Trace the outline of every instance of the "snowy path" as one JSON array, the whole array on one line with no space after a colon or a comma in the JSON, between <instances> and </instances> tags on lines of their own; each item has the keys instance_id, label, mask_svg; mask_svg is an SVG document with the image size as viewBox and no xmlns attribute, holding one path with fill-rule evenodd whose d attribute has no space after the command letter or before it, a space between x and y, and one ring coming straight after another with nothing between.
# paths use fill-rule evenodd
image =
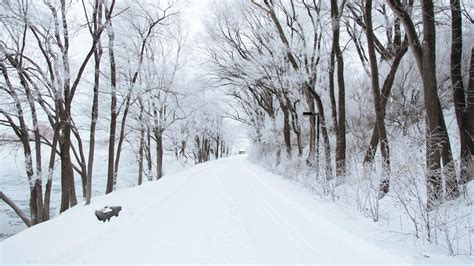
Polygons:
<instances>
[{"instance_id":1,"label":"snowy path","mask_svg":"<svg viewBox=\"0 0 474 266\"><path fill-rule=\"evenodd\" d=\"M116 192L111 195L94 199L92 206L75 208L47 223L35 227L8 239L0 244L1 263L29 262L50 263L173 263L177 262L208 263L404 263L397 256L357 237L325 219L324 214L304 198L294 197L295 191L284 181L247 161L245 157L235 157L200 165L182 173L169 176L158 182L149 183L139 188ZM92 211L107 204L124 206L119 218L114 217L110 223L98 223Z\"/></svg>"}]
</instances>

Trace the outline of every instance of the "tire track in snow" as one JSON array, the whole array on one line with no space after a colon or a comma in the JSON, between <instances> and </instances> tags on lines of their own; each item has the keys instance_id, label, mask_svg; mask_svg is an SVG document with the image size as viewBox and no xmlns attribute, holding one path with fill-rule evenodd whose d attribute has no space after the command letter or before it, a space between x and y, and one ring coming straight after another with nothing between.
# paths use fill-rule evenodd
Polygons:
<instances>
[{"instance_id":1,"label":"tire track in snow","mask_svg":"<svg viewBox=\"0 0 474 266\"><path fill-rule=\"evenodd\" d=\"M274 222L278 224L291 236L296 243L302 243L314 253L319 253L318 249L314 247L306 237L302 234L296 231L287 219L276 210L268 200L264 198L261 194L256 192L254 183L250 182L253 193L260 201L265 207L265 211L267 211L272 217ZM259 176L253 172L246 166L242 162L241 165L246 170L248 174L254 177L261 184L263 188L267 189L265 184L261 181Z\"/></svg>"},{"instance_id":2,"label":"tire track in snow","mask_svg":"<svg viewBox=\"0 0 474 266\"><path fill-rule=\"evenodd\" d=\"M206 194L212 194L215 198L208 198L212 201L210 205L216 209L212 213L214 216L212 222L208 223L209 230L208 231L212 239L210 247L214 252L224 245L230 246L234 252L227 252L223 258L226 264L238 263L246 263L255 262L256 255L253 246L252 237L244 223L241 214L237 210L236 202L228 192L225 185L223 184L222 179L225 174L227 168L220 165L217 167L210 168L205 177L200 178L204 181L200 184L205 184ZM220 263L223 261L214 261ZM251 259L249 261L249 255Z\"/></svg>"},{"instance_id":3,"label":"tire track in snow","mask_svg":"<svg viewBox=\"0 0 474 266\"><path fill-rule=\"evenodd\" d=\"M263 191L261 186L256 186L254 175L240 161L233 160L226 163L225 168L222 164L222 176L231 171L233 176L220 181L226 185L224 185L226 193L231 197L233 202L238 202L240 221L253 242L254 247L260 239L260 243L269 240L265 237L270 237L280 244L275 246L263 245L258 250L261 254L256 255L256 259L262 255L275 253L275 256L280 258L285 261L291 259L298 258L298 261L304 261L311 257L314 258L319 252L300 232L296 231L287 219L281 214L277 210L267 199L268 192ZM251 212L257 207L256 213ZM234 177L238 172L238 178ZM281 253L292 253L290 255ZM264 262L269 262L265 259Z\"/></svg>"},{"instance_id":4,"label":"tire track in snow","mask_svg":"<svg viewBox=\"0 0 474 266\"><path fill-rule=\"evenodd\" d=\"M287 206L298 215L293 216L298 218L298 222L302 222L302 217L308 225L301 229L305 230L296 233L311 249L321 253L321 246L317 249L312 243L320 245L322 241L327 241L323 248L326 249L331 245L335 248L342 249L340 251L350 257L352 256L356 261L360 260L366 263L373 263L378 261L374 261L369 256L365 256L365 249L376 251L386 256L391 261L401 263L402 261L393 254L366 241L352 234L318 214L315 210L311 209L297 201L289 197L284 190L280 189L278 185L269 184L261 178L259 174L266 175L269 173L260 167L249 162L240 161L241 165L246 170L249 175L253 176L255 181L261 185L259 187L266 191L275 198L280 198L271 202L279 202ZM292 232L295 232L288 218L286 219L286 224ZM341 257L326 257L331 261L341 261ZM345 245L336 244L340 241L333 241L338 238L344 240ZM321 240L315 242L314 236L321 236ZM277 210L283 211L282 205L277 208L273 208L277 213ZM316 226L325 228L328 231L323 231L320 229L316 230ZM381 260L377 263L386 263L386 260ZM282 178L275 175L274 178ZM311 238L304 237L314 235ZM277 184L280 180L275 180Z\"/></svg>"}]
</instances>

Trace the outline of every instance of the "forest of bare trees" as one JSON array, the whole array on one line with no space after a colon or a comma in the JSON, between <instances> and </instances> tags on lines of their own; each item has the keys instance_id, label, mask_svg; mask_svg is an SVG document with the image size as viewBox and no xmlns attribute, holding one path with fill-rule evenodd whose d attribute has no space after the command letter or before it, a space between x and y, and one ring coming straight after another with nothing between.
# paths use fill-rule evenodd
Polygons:
<instances>
[{"instance_id":1,"label":"forest of bare trees","mask_svg":"<svg viewBox=\"0 0 474 266\"><path fill-rule=\"evenodd\" d=\"M88 205L91 201L95 165L106 162L97 162L96 149L107 149L107 184L102 191L109 193L115 190L121 164L131 164L121 160L125 153L134 154L138 166L137 185L143 184L144 179L157 180L163 176L164 153L167 149L179 160L200 163L229 154L222 128L223 115L211 107L203 86L184 80L187 55L185 35L180 16L183 5L178 1L134 1L123 3L113 0L77 1L2 1L0 59L2 78L0 82L1 92L0 120L2 143L21 147L25 162L25 169L30 187L30 214L25 214L15 202L2 192L0 197L12 207L27 225L31 226L50 219L51 194L53 178L60 178L61 194L60 213L83 201ZM205 116L207 121L198 124L193 122L197 116Z\"/></svg>"},{"instance_id":2,"label":"forest of bare trees","mask_svg":"<svg viewBox=\"0 0 474 266\"><path fill-rule=\"evenodd\" d=\"M357 192L357 203L362 211L377 221L387 194L398 198L418 229L419 223L409 204L416 202L415 212L420 212L430 240L432 232L430 216L445 202L465 196L465 185L474 178L473 151L473 65L472 54L474 50L472 35L468 27L473 24L472 3L468 1L389 0L385 1L319 0L243 0L216 2L211 16L207 21L207 33L212 40L207 46L208 65L215 81L223 87L236 106L229 116L251 126L256 155L268 159L268 166L293 179L300 179L301 171L289 169L304 169L302 161L312 174L316 171L316 179L303 177L304 183L322 190L322 194L337 198L341 185L357 183L357 188L368 182L369 189L361 194ZM403 196L414 191L410 200ZM457 124L456 129L449 129L449 124Z\"/></svg>"}]
</instances>

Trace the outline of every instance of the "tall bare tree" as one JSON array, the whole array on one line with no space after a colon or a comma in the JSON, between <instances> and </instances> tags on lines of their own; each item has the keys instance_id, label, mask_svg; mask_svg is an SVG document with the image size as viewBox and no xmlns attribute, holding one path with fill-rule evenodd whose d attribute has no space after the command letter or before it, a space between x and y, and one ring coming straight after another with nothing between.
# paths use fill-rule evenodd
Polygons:
<instances>
[{"instance_id":1,"label":"tall bare tree","mask_svg":"<svg viewBox=\"0 0 474 266\"><path fill-rule=\"evenodd\" d=\"M340 5L338 0L331 0L331 13L333 34L332 53L335 57L336 61L336 68L338 88L337 116L338 116L337 122L336 139L336 177L344 177L346 174L346 113L345 109L346 105L345 100L345 89L344 66L344 61L342 51L340 45L340 27L342 12L347 1L342 0ZM332 64L331 68L334 68L334 64Z\"/></svg>"},{"instance_id":2,"label":"tall bare tree","mask_svg":"<svg viewBox=\"0 0 474 266\"><path fill-rule=\"evenodd\" d=\"M448 194L454 196L458 191L452 155L449 143L449 138L441 108L438 92L436 73L436 35L435 18L433 1L429 0L421 0L421 7L423 30L423 38L422 42L418 37L414 22L406 5L402 4L399 0L387 0L388 4L396 15L399 17L403 24L408 37L411 49L415 57L423 83L424 99L426 114L426 127L427 131L426 135L427 147L426 155L428 203L427 203L428 209L433 209L443 196L442 179L442 163L445 169L445 175L447 190Z\"/></svg>"},{"instance_id":3,"label":"tall bare tree","mask_svg":"<svg viewBox=\"0 0 474 266\"><path fill-rule=\"evenodd\" d=\"M474 174L470 168L472 167L472 153L471 148L473 145L473 141L474 131L470 119L473 115L467 106L472 105L466 95L466 91L463 84L462 65L463 46L462 25L462 14L461 5L459 0L450 0L451 14L451 79L453 91L453 97L457 122L460 135L460 162L461 172L460 180L462 184L472 180Z\"/></svg>"},{"instance_id":4,"label":"tall bare tree","mask_svg":"<svg viewBox=\"0 0 474 266\"><path fill-rule=\"evenodd\" d=\"M99 112L99 99L100 77L100 72L101 60L103 52L100 38L97 42L97 48L94 52L94 77L93 98L92 103L91 118L89 142L89 151L87 165L87 171L85 195L86 204L90 204L92 193L92 180L94 160L95 150L95 141L96 129ZM88 23L89 27L89 31L92 37L96 38L101 36L96 36L95 32L97 32L102 26L103 6L102 2L96 0L94 4L94 8L92 16L92 21ZM82 5L85 5L84 0ZM109 18L110 20L110 15L107 15Z\"/></svg>"},{"instance_id":5,"label":"tall bare tree","mask_svg":"<svg viewBox=\"0 0 474 266\"><path fill-rule=\"evenodd\" d=\"M382 163L381 194L379 197L387 193L389 188L390 162L390 151L384 119L384 108L382 105L382 97L380 89L378 64L375 47L374 29L372 23L372 8L373 10L372 0L367 0L365 3L365 7L364 18L365 16L367 42L371 74L372 95L373 95L376 118L376 123L382 157Z\"/></svg>"},{"instance_id":6,"label":"tall bare tree","mask_svg":"<svg viewBox=\"0 0 474 266\"><path fill-rule=\"evenodd\" d=\"M137 11L138 13L131 18L130 27L135 30L138 38L137 65L133 71L128 85L128 89L120 111L112 107L111 132L109 142L109 165L107 178L106 193L110 193L115 189L120 163L122 149L125 138L127 120L130 110L131 105L134 99L132 99L135 87L142 70L143 64L145 57L147 47L152 39L158 36L157 30L161 27L166 26L169 21L179 13L175 9L177 1L169 1L165 7L157 6L153 9L147 6L146 7L137 2ZM115 141L116 123L119 113L122 113L120 128L117 146L115 149ZM109 34L109 43L113 38L113 29ZM112 84L112 90L116 90L116 84ZM113 107L117 102L113 98ZM114 75L116 75L116 70L113 70ZM115 69L115 63L111 64ZM115 158L111 155L115 154ZM109 47L109 54L111 53Z\"/></svg>"}]
</instances>

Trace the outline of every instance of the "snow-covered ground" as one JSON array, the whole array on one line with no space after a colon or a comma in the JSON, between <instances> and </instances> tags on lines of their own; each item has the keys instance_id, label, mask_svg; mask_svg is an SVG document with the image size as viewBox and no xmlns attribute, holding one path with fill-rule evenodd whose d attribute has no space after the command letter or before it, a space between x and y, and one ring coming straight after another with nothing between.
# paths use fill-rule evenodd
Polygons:
<instances>
[{"instance_id":1,"label":"snow-covered ground","mask_svg":"<svg viewBox=\"0 0 474 266\"><path fill-rule=\"evenodd\" d=\"M360 220L358 216L339 209L333 204L319 201L308 191L249 162L245 156L237 156L196 166L180 173L167 176L157 182L146 183L142 186L119 191L106 196L96 197L90 206L78 206L50 221L26 230L0 243L1 257L0 264L19 263L242 263L369 263L377 264L390 263L406 264L413 263L473 263L468 257L457 257L453 258L424 253L405 243L390 241L390 233L382 232L376 224ZM106 206L120 205L123 209L119 217L113 217L110 222L103 223L98 221L93 211Z\"/></svg>"},{"instance_id":2,"label":"snow-covered ground","mask_svg":"<svg viewBox=\"0 0 474 266\"><path fill-rule=\"evenodd\" d=\"M29 214L29 186L25 171L23 154L21 149L10 145L0 146L0 189L18 205L25 213ZM93 182L93 197L103 195L105 191L107 179L107 146L105 141L97 145L95 153L95 158ZM27 228L25 224L21 221L12 209L7 204L0 200L0 241L5 239ZM120 175L117 181L117 189L119 190L132 187L137 185L138 167L133 152L128 151L123 153L123 158L119 173ZM51 198L51 214L53 217L59 214L59 209L61 196L60 179L60 171L59 166L56 166L53 182ZM165 153L164 166L164 175L176 173L189 166L183 162L179 162L171 155ZM75 172L76 182L76 192L79 202L83 201L80 178ZM49 158L49 150L43 148L43 158ZM46 169L48 161L45 159L43 168Z\"/></svg>"}]
</instances>

